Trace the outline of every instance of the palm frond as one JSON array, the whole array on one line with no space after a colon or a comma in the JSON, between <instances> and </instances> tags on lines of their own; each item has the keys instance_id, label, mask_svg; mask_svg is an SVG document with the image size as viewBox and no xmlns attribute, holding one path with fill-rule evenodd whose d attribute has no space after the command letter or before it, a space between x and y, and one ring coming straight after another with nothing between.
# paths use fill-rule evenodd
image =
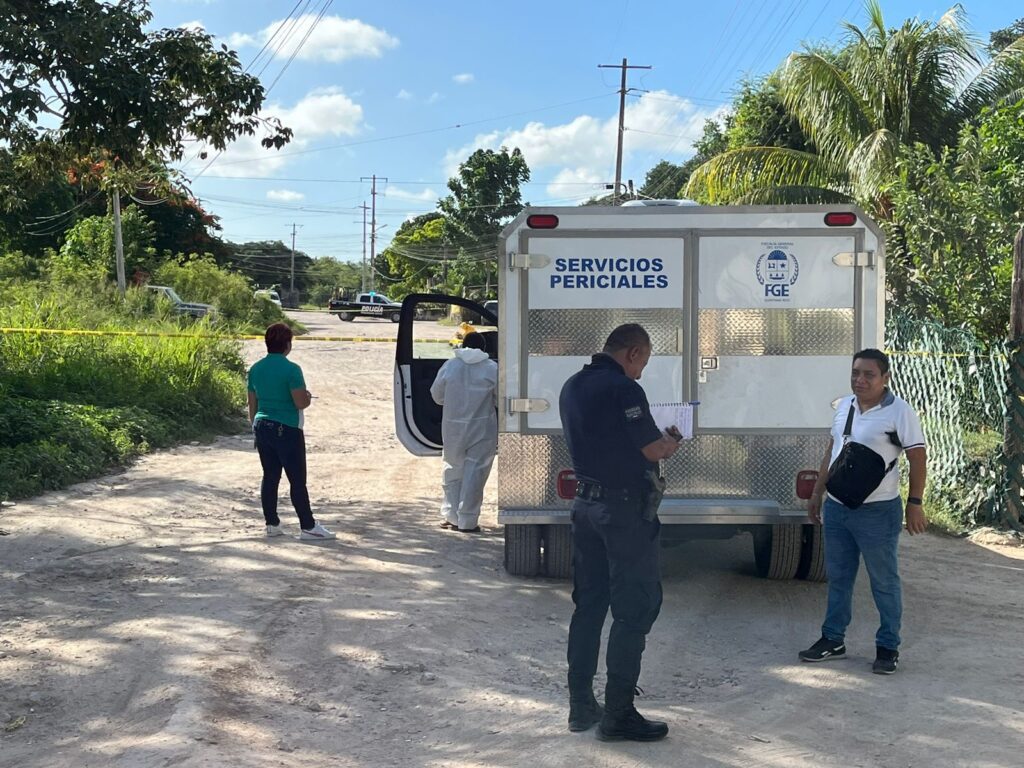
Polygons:
<instances>
[{"instance_id":1,"label":"palm frond","mask_svg":"<svg viewBox=\"0 0 1024 768\"><path fill-rule=\"evenodd\" d=\"M895 173L897 160L902 144L895 133L887 129L880 129L865 137L851 155L847 168L855 196L861 199L873 199Z\"/></svg>"},{"instance_id":2,"label":"palm frond","mask_svg":"<svg viewBox=\"0 0 1024 768\"><path fill-rule=\"evenodd\" d=\"M691 176L684 193L686 197L703 200L716 204L731 203L751 194L756 190L786 187L813 187L834 189L845 193L849 191L848 181L839 166L830 163L820 155L777 147L749 147L729 151L716 156L696 169Z\"/></svg>"},{"instance_id":3,"label":"palm frond","mask_svg":"<svg viewBox=\"0 0 1024 768\"><path fill-rule=\"evenodd\" d=\"M958 124L977 115L984 106L993 106L1004 100L1012 100L1018 98L1024 85L1024 37L1020 37L992 58L963 89L955 101L951 111L951 118Z\"/></svg>"},{"instance_id":4,"label":"palm frond","mask_svg":"<svg viewBox=\"0 0 1024 768\"><path fill-rule=\"evenodd\" d=\"M780 74L780 97L787 110L795 116L805 134L809 136L822 154L834 162L842 162L865 134L873 130L868 115L868 107L861 95L852 85L846 73L833 61L818 53L791 54Z\"/></svg>"},{"instance_id":5,"label":"palm frond","mask_svg":"<svg viewBox=\"0 0 1024 768\"><path fill-rule=\"evenodd\" d=\"M828 188L809 186L791 185L756 189L745 195L739 197L733 202L738 205L786 205L847 203L854 202L854 198L842 192Z\"/></svg>"}]
</instances>

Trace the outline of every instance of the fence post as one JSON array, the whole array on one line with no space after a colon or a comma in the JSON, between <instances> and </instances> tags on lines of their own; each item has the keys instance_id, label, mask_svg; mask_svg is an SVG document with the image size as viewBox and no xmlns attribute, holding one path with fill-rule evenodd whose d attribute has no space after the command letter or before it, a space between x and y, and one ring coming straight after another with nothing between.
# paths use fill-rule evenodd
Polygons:
<instances>
[{"instance_id":1,"label":"fence post","mask_svg":"<svg viewBox=\"0 0 1024 768\"><path fill-rule=\"evenodd\" d=\"M1011 293L1007 385L1007 405L1004 432L1004 453L1006 464L1006 504L1003 521L1011 527L1021 531L1024 518L1024 499L1021 492L1024 487L1024 388L1024 227L1020 228L1014 242L1014 263Z\"/></svg>"}]
</instances>

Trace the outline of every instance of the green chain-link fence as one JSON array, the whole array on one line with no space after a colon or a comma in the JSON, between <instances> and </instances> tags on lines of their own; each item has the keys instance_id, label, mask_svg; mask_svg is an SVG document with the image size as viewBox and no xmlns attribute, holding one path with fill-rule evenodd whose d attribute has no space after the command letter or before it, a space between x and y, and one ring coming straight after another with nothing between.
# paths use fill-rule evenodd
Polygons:
<instances>
[{"instance_id":1,"label":"green chain-link fence","mask_svg":"<svg viewBox=\"0 0 1024 768\"><path fill-rule=\"evenodd\" d=\"M911 404L920 416L928 445L929 497L940 502L962 523L972 525L1004 523L1007 483L1002 447L1006 410L1006 393L1008 369L1008 345L983 345L967 331L949 328L894 313L888 318L887 346L892 359L892 390Z\"/></svg>"}]
</instances>

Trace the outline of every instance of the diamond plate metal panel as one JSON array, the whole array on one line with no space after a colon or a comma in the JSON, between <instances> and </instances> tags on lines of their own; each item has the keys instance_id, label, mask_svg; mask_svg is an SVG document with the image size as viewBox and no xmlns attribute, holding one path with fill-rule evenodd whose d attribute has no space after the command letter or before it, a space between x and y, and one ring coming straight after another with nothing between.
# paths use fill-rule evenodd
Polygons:
<instances>
[{"instance_id":1,"label":"diamond plate metal panel","mask_svg":"<svg viewBox=\"0 0 1024 768\"><path fill-rule=\"evenodd\" d=\"M769 434L765 435L702 435L684 442L676 456L661 464L668 483L666 495L691 498L773 499L783 508L802 509L806 502L797 498L795 492L796 473L801 470L818 468L826 440L822 435L803 435ZM555 486L558 471L572 467L563 435L536 435L500 434L499 439L499 508L553 509L569 507L570 501L558 499Z\"/></svg>"},{"instance_id":2,"label":"diamond plate metal panel","mask_svg":"<svg viewBox=\"0 0 1024 768\"><path fill-rule=\"evenodd\" d=\"M643 326L652 337L652 355L678 355L677 342L678 330L684 326L684 314L682 309L576 309L554 310L535 309L528 312L529 355L534 356L588 356L600 351L612 330L621 324L637 323Z\"/></svg>"},{"instance_id":3,"label":"diamond plate metal panel","mask_svg":"<svg viewBox=\"0 0 1024 768\"><path fill-rule=\"evenodd\" d=\"M700 356L819 356L852 355L854 351L855 317L853 308L837 309L703 309L699 311L698 346Z\"/></svg>"}]
</instances>

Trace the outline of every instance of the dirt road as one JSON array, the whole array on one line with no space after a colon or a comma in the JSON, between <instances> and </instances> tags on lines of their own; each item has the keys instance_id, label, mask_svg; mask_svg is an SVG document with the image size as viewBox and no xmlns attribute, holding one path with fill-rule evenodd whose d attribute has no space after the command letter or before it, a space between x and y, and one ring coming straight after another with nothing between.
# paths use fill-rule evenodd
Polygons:
<instances>
[{"instance_id":1,"label":"dirt road","mask_svg":"<svg viewBox=\"0 0 1024 768\"><path fill-rule=\"evenodd\" d=\"M1024 749L1024 661L1024 563L1019 550L992 550L932 535L902 541L906 612L903 663L895 678L870 674L875 616L865 581L858 586L848 660L800 666L795 652L816 638L825 599L822 584L764 582L753 575L748 540L691 544L665 551L665 603L645 654L641 710L670 722L670 738L654 745L608 745L565 729L564 651L571 604L568 583L511 578L503 572L501 534L494 524L493 480L480 537L447 532L436 527L440 462L407 456L392 436L390 344L297 341L295 354L317 399L307 418L311 488L316 516L341 532L337 543L307 545L291 538L265 540L257 496L258 462L249 437L230 437L148 456L126 472L0 509L0 676L0 766L24 768L210 766L428 766L766 766L1019 767ZM380 322L340 323L332 317L303 316L313 333L393 335L396 326ZM425 323L420 333L445 338L450 330ZM245 349L250 361L261 353L254 343ZM284 522L297 529L285 500Z\"/></svg>"}]
</instances>

